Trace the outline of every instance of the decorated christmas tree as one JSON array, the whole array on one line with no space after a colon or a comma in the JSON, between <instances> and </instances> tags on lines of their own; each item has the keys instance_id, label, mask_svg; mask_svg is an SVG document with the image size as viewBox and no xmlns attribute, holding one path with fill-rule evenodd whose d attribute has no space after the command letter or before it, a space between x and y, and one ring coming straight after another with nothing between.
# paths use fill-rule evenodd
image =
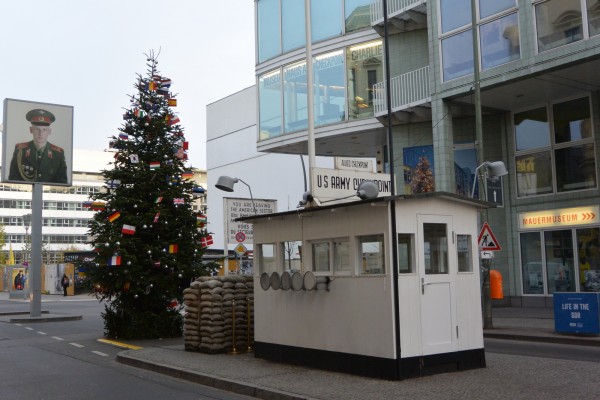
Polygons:
<instances>
[{"instance_id":1,"label":"decorated christmas tree","mask_svg":"<svg viewBox=\"0 0 600 400\"><path fill-rule=\"evenodd\" d=\"M88 271L90 286L98 299L106 302L103 314L106 336L117 338L152 338L181 336L183 320L181 314L182 292L193 278L206 274L201 262L203 247L211 241L204 231L205 216L193 211L192 203L197 187L190 179L193 175L186 168L188 143L178 117L172 108L177 106L176 96L171 93L171 80L161 75L157 69L157 58L152 51L147 57L147 72L145 76L139 75L135 86L137 93L131 96L129 108L125 111L123 124L110 143L115 152L112 168L104 170L105 188L91 196L90 207L97 210L88 232L97 255L95 262Z\"/></svg>"},{"instance_id":2,"label":"decorated christmas tree","mask_svg":"<svg viewBox=\"0 0 600 400\"><path fill-rule=\"evenodd\" d=\"M433 192L435 183L429 160L424 156L419 158L414 175L412 181L412 189L413 193L420 193Z\"/></svg>"}]
</instances>

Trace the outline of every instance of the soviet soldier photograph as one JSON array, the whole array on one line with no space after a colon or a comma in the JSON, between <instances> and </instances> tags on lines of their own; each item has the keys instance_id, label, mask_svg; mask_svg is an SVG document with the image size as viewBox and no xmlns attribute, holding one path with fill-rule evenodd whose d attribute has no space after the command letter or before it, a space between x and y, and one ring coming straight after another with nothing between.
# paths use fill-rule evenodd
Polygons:
<instances>
[{"instance_id":1,"label":"soviet soldier photograph","mask_svg":"<svg viewBox=\"0 0 600 400\"><path fill-rule=\"evenodd\" d=\"M67 162L69 160L65 148L54 141L61 134L64 142L65 134L71 136L71 132L61 132L66 128L72 126L72 111L69 107L66 113L50 109L43 104L18 102L13 103L18 106L19 112L15 109L11 114L6 128L11 128L8 136L13 139L14 146L4 141L5 148L4 153L7 163L2 165L9 165L7 180L28 183L69 184L69 170ZM22 123L29 124L26 129ZM60 117L67 121L59 121ZM63 122L58 128L59 122Z\"/></svg>"}]
</instances>

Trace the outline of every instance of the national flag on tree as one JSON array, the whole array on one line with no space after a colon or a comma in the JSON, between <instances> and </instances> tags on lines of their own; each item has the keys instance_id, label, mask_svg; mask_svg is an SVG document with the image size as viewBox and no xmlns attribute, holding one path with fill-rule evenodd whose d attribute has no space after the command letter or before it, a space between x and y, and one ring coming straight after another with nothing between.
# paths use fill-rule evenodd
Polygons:
<instances>
[{"instance_id":1,"label":"national flag on tree","mask_svg":"<svg viewBox=\"0 0 600 400\"><path fill-rule=\"evenodd\" d=\"M169 250L168 250L170 254L173 254L178 252L178 245L176 244L170 244L169 246Z\"/></svg>"},{"instance_id":2,"label":"national flag on tree","mask_svg":"<svg viewBox=\"0 0 600 400\"><path fill-rule=\"evenodd\" d=\"M213 244L213 240L211 235L208 235L201 238L201 243L202 247L208 247L208 246Z\"/></svg>"},{"instance_id":3,"label":"national flag on tree","mask_svg":"<svg viewBox=\"0 0 600 400\"><path fill-rule=\"evenodd\" d=\"M155 199L155 204L158 204L162 202L163 198L163 197L160 196Z\"/></svg>"},{"instance_id":4,"label":"national flag on tree","mask_svg":"<svg viewBox=\"0 0 600 400\"><path fill-rule=\"evenodd\" d=\"M149 166L151 170L154 170L159 168L160 166L160 162L150 162Z\"/></svg>"},{"instance_id":5,"label":"national flag on tree","mask_svg":"<svg viewBox=\"0 0 600 400\"><path fill-rule=\"evenodd\" d=\"M113 222L121 216L120 212L117 211L108 216L108 220L111 222Z\"/></svg>"},{"instance_id":6,"label":"national flag on tree","mask_svg":"<svg viewBox=\"0 0 600 400\"><path fill-rule=\"evenodd\" d=\"M128 140L129 136L125 133L120 133L119 135L119 139L126 141Z\"/></svg>"},{"instance_id":7,"label":"national flag on tree","mask_svg":"<svg viewBox=\"0 0 600 400\"><path fill-rule=\"evenodd\" d=\"M194 174L193 171L184 171L181 175L182 179L189 179L193 178Z\"/></svg>"},{"instance_id":8,"label":"national flag on tree","mask_svg":"<svg viewBox=\"0 0 600 400\"><path fill-rule=\"evenodd\" d=\"M131 225L125 224L124 224L122 228L122 232L123 234L134 235L136 231L136 227Z\"/></svg>"},{"instance_id":9,"label":"national flag on tree","mask_svg":"<svg viewBox=\"0 0 600 400\"><path fill-rule=\"evenodd\" d=\"M176 205L181 205L185 204L185 202L183 198L174 198L173 200L173 204Z\"/></svg>"},{"instance_id":10,"label":"national flag on tree","mask_svg":"<svg viewBox=\"0 0 600 400\"><path fill-rule=\"evenodd\" d=\"M110 266L117 266L121 265L121 256L116 254L114 255L108 259L108 263L106 263Z\"/></svg>"},{"instance_id":11,"label":"national flag on tree","mask_svg":"<svg viewBox=\"0 0 600 400\"><path fill-rule=\"evenodd\" d=\"M157 212L154 217L153 222L156 223L158 222L160 216L160 212Z\"/></svg>"},{"instance_id":12,"label":"national flag on tree","mask_svg":"<svg viewBox=\"0 0 600 400\"><path fill-rule=\"evenodd\" d=\"M177 105L177 99L175 98L172 98L168 99L168 105L172 107L176 107Z\"/></svg>"}]
</instances>

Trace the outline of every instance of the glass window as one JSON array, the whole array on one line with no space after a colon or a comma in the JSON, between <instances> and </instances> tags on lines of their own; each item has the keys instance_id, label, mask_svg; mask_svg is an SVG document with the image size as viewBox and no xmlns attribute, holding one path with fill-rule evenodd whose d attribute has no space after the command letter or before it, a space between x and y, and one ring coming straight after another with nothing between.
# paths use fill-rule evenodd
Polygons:
<instances>
[{"instance_id":1,"label":"glass window","mask_svg":"<svg viewBox=\"0 0 600 400\"><path fill-rule=\"evenodd\" d=\"M398 233L398 273L410 273L414 272L414 234L406 234Z\"/></svg>"},{"instance_id":2,"label":"glass window","mask_svg":"<svg viewBox=\"0 0 600 400\"><path fill-rule=\"evenodd\" d=\"M471 0L440 0L441 20L442 32L445 33L471 23ZM464 10L460 12L456 10Z\"/></svg>"},{"instance_id":3,"label":"glass window","mask_svg":"<svg viewBox=\"0 0 600 400\"><path fill-rule=\"evenodd\" d=\"M574 146L555 150L555 157L557 188L558 192L587 189L596 187L596 172L594 148L594 144L585 144L587 145Z\"/></svg>"},{"instance_id":4,"label":"glass window","mask_svg":"<svg viewBox=\"0 0 600 400\"><path fill-rule=\"evenodd\" d=\"M587 97L554 104L552 108L552 124L549 124L545 107L521 113L515 114L514 119L517 151L516 160L518 196L527 196L567 191L588 189L597 187L595 153L589 99ZM547 148L542 151L534 152L528 150L539 148ZM554 137L554 141L550 142L549 137Z\"/></svg>"},{"instance_id":5,"label":"glass window","mask_svg":"<svg viewBox=\"0 0 600 400\"><path fill-rule=\"evenodd\" d=\"M287 52L294 49L304 47L306 43L305 20L305 0L286 0L281 2L282 14L282 30L283 52Z\"/></svg>"},{"instance_id":6,"label":"glass window","mask_svg":"<svg viewBox=\"0 0 600 400\"><path fill-rule=\"evenodd\" d=\"M282 117L281 112L281 72L278 69L260 76L258 85L259 97L259 118L260 128L259 140L265 140L277 136L281 134Z\"/></svg>"},{"instance_id":7,"label":"glass window","mask_svg":"<svg viewBox=\"0 0 600 400\"><path fill-rule=\"evenodd\" d=\"M541 52L583 39L581 4L580 0L549 0L536 5L535 10L537 33L538 50Z\"/></svg>"},{"instance_id":8,"label":"glass window","mask_svg":"<svg viewBox=\"0 0 600 400\"><path fill-rule=\"evenodd\" d=\"M373 116L373 99L374 97L373 88L376 83L384 80L383 71L383 45L381 40L362 44L356 46L348 47L346 51L346 59L348 90L348 101L349 119L355 119Z\"/></svg>"},{"instance_id":9,"label":"glass window","mask_svg":"<svg viewBox=\"0 0 600 400\"><path fill-rule=\"evenodd\" d=\"M333 264L334 272L342 272L349 273L351 272L350 259L350 248L348 240L333 240Z\"/></svg>"},{"instance_id":10,"label":"glass window","mask_svg":"<svg viewBox=\"0 0 600 400\"><path fill-rule=\"evenodd\" d=\"M471 254L471 235L457 235L457 243L458 265L458 272L473 272L473 266Z\"/></svg>"},{"instance_id":11,"label":"glass window","mask_svg":"<svg viewBox=\"0 0 600 400\"><path fill-rule=\"evenodd\" d=\"M302 252L301 254L302 246L302 241L289 241L281 243L284 257L284 269L288 271L300 271L302 263Z\"/></svg>"},{"instance_id":12,"label":"glass window","mask_svg":"<svg viewBox=\"0 0 600 400\"><path fill-rule=\"evenodd\" d=\"M341 36L343 24L342 17L342 0L311 0L311 28L312 42L315 43L332 37Z\"/></svg>"},{"instance_id":13,"label":"glass window","mask_svg":"<svg viewBox=\"0 0 600 400\"><path fill-rule=\"evenodd\" d=\"M371 235L367 236L358 237L359 243L360 259L362 264L360 271L360 275L377 274L381 274L385 273L385 263L384 240L384 235Z\"/></svg>"},{"instance_id":14,"label":"glass window","mask_svg":"<svg viewBox=\"0 0 600 400\"><path fill-rule=\"evenodd\" d=\"M473 56L472 33L470 29L461 33L443 39L441 44L442 48L443 74L444 81L446 81L473 73L474 67Z\"/></svg>"},{"instance_id":15,"label":"glass window","mask_svg":"<svg viewBox=\"0 0 600 400\"><path fill-rule=\"evenodd\" d=\"M514 116L515 133L516 137L516 151L538 148L547 147L550 145L550 129L547 116L546 107L536 109L516 114Z\"/></svg>"},{"instance_id":16,"label":"glass window","mask_svg":"<svg viewBox=\"0 0 600 400\"><path fill-rule=\"evenodd\" d=\"M588 19L589 35L592 36L596 35L600 33L600 0L587 0L587 13Z\"/></svg>"},{"instance_id":17,"label":"glass window","mask_svg":"<svg viewBox=\"0 0 600 400\"><path fill-rule=\"evenodd\" d=\"M589 98L585 97L583 98L556 104L553 107L554 135L555 143L561 143L591 138L591 128Z\"/></svg>"},{"instance_id":18,"label":"glass window","mask_svg":"<svg viewBox=\"0 0 600 400\"><path fill-rule=\"evenodd\" d=\"M283 71L284 77L284 111L285 133L293 132L301 130L306 130L308 125L307 104L307 85L306 62L305 61L285 67Z\"/></svg>"},{"instance_id":19,"label":"glass window","mask_svg":"<svg viewBox=\"0 0 600 400\"><path fill-rule=\"evenodd\" d=\"M371 23L370 0L344 0L345 12L345 32L348 33L371 27Z\"/></svg>"},{"instance_id":20,"label":"glass window","mask_svg":"<svg viewBox=\"0 0 600 400\"><path fill-rule=\"evenodd\" d=\"M313 243L312 245L313 271L318 272L330 272L330 253L329 242L323 242L321 243Z\"/></svg>"},{"instance_id":21,"label":"glass window","mask_svg":"<svg viewBox=\"0 0 600 400\"><path fill-rule=\"evenodd\" d=\"M544 232L548 289L548 294L556 292L569 292L575 290L574 260L573 255L573 242L571 230L562 230L558 231L548 231Z\"/></svg>"},{"instance_id":22,"label":"glass window","mask_svg":"<svg viewBox=\"0 0 600 400\"><path fill-rule=\"evenodd\" d=\"M258 245L259 257L260 273L265 272L269 273L277 271L276 248L275 243L267 243Z\"/></svg>"},{"instance_id":23,"label":"glass window","mask_svg":"<svg viewBox=\"0 0 600 400\"><path fill-rule=\"evenodd\" d=\"M550 156L550 150L537 153L529 154L516 157L517 185L518 197L524 197L551 193L553 192L552 183L553 179L552 174L552 168Z\"/></svg>"},{"instance_id":24,"label":"glass window","mask_svg":"<svg viewBox=\"0 0 600 400\"><path fill-rule=\"evenodd\" d=\"M507 10L516 6L515 0L479 0L479 12L482 19L487 17L501 12Z\"/></svg>"},{"instance_id":25,"label":"glass window","mask_svg":"<svg viewBox=\"0 0 600 400\"><path fill-rule=\"evenodd\" d=\"M595 292L600 292L600 228L594 228L576 229L579 262L580 286L580 291Z\"/></svg>"},{"instance_id":26,"label":"glass window","mask_svg":"<svg viewBox=\"0 0 600 400\"><path fill-rule=\"evenodd\" d=\"M325 54L315 57L313 62L314 78L314 99L315 121L316 126L339 122L345 120L345 94L344 57L342 49L334 52Z\"/></svg>"},{"instance_id":27,"label":"glass window","mask_svg":"<svg viewBox=\"0 0 600 400\"><path fill-rule=\"evenodd\" d=\"M449 274L448 261L448 251L447 228L446 224L438 223L423 223L424 237L424 248L425 274Z\"/></svg>"},{"instance_id":28,"label":"glass window","mask_svg":"<svg viewBox=\"0 0 600 400\"><path fill-rule=\"evenodd\" d=\"M281 53L280 34L280 19L279 0L261 0L257 2L257 33L258 61L261 62L272 58Z\"/></svg>"},{"instance_id":29,"label":"glass window","mask_svg":"<svg viewBox=\"0 0 600 400\"><path fill-rule=\"evenodd\" d=\"M543 267L541 249L541 241L539 232L520 233L521 256L523 279L523 294L544 294Z\"/></svg>"},{"instance_id":30,"label":"glass window","mask_svg":"<svg viewBox=\"0 0 600 400\"><path fill-rule=\"evenodd\" d=\"M468 147L456 148L454 152L454 167L455 171L456 193L467 197L471 197L473 183L477 166L476 150L473 143ZM474 197L479 198L477 181L476 183L477 187L475 191Z\"/></svg>"},{"instance_id":31,"label":"glass window","mask_svg":"<svg viewBox=\"0 0 600 400\"><path fill-rule=\"evenodd\" d=\"M519 29L518 26L518 13L513 13L480 26L481 65L482 69L486 69L519 59L520 55Z\"/></svg>"}]
</instances>

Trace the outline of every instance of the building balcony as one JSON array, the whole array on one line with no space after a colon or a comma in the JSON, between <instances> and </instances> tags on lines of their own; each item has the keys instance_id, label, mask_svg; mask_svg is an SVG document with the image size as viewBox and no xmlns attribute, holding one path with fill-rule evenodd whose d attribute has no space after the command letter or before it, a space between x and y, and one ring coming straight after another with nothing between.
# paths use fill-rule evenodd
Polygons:
<instances>
[{"instance_id":1,"label":"building balcony","mask_svg":"<svg viewBox=\"0 0 600 400\"><path fill-rule=\"evenodd\" d=\"M387 0L388 16L389 23L388 28L388 33L392 34L405 32L419 29L423 29L427 27L427 4L426 0ZM384 34L384 29L383 0L371 0L371 25L382 37Z\"/></svg>"},{"instance_id":2,"label":"building balcony","mask_svg":"<svg viewBox=\"0 0 600 400\"><path fill-rule=\"evenodd\" d=\"M392 122L393 125L427 121L431 119L431 96L429 86L429 67L428 66L391 78L391 100ZM387 112L386 81L375 84L373 89L374 95L374 113L376 118L385 125L387 125Z\"/></svg>"}]
</instances>

